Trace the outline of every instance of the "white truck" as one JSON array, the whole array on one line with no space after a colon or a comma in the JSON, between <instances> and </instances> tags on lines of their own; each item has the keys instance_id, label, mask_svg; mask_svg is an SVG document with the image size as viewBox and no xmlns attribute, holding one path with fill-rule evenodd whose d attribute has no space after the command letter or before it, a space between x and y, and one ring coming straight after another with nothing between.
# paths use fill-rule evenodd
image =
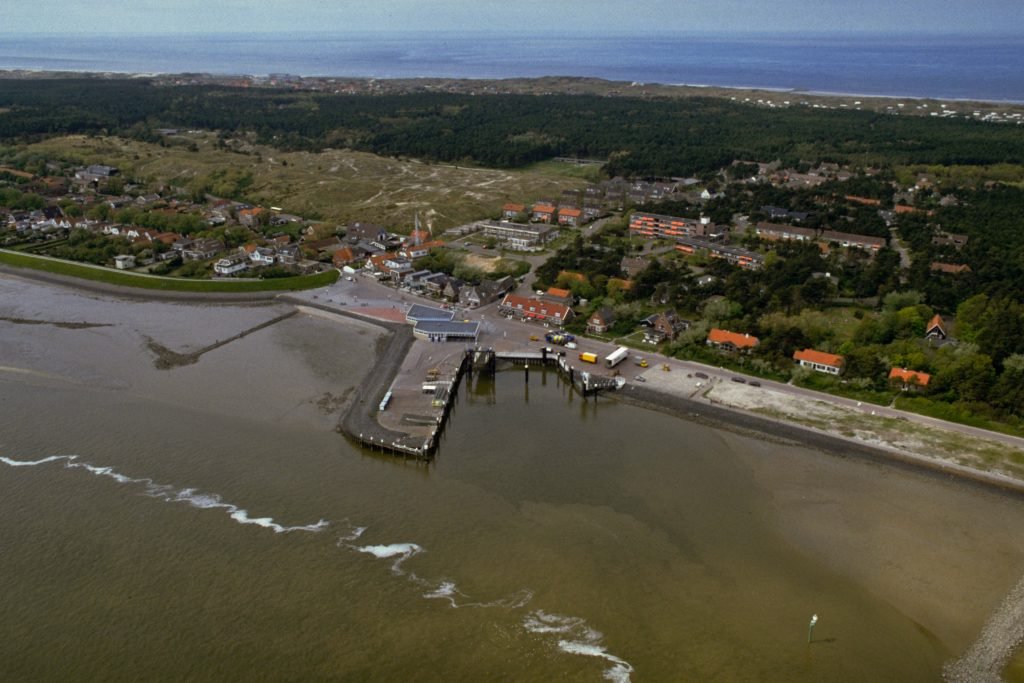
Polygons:
<instances>
[{"instance_id":1,"label":"white truck","mask_svg":"<svg viewBox=\"0 0 1024 683\"><path fill-rule=\"evenodd\" d=\"M605 358L606 367L610 368L614 367L624 360L629 357L629 349L626 347L619 347Z\"/></svg>"}]
</instances>

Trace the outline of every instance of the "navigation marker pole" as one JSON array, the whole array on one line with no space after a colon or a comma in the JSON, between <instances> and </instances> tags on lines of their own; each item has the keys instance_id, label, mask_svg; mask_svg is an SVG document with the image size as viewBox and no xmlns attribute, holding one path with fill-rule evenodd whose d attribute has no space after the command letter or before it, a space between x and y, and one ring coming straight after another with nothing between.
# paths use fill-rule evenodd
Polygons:
<instances>
[{"instance_id":1,"label":"navigation marker pole","mask_svg":"<svg viewBox=\"0 0 1024 683\"><path fill-rule=\"evenodd\" d=\"M817 614L813 614L811 618L809 623L808 632L808 637L807 642L809 645L812 641L813 635L813 629L816 624L818 620Z\"/></svg>"}]
</instances>

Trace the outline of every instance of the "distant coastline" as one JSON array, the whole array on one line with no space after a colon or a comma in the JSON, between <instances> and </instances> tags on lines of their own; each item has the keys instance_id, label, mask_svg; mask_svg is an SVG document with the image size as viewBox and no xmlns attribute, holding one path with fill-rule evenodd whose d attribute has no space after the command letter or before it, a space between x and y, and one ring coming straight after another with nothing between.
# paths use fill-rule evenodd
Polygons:
<instances>
[{"instance_id":1,"label":"distant coastline","mask_svg":"<svg viewBox=\"0 0 1024 683\"><path fill-rule=\"evenodd\" d=\"M666 83L617 81L593 77L563 76L488 78L440 78L436 77L386 78L313 76L289 74L290 82L276 86L323 91L325 84L363 84L366 91L378 94L397 94L427 90L438 92L475 93L482 90L496 94L586 94L631 97L715 97L737 100L742 96L747 103L776 107L801 105L885 111L904 103L916 105L956 105L986 112L1024 112L1024 99L1007 99L1001 100L903 95L879 95L825 91L806 91L787 88L749 87L686 83ZM7 69L0 67L0 79L102 78L146 79L173 84L188 82L200 84L246 86L253 84L274 85L273 75L199 73L195 72L154 72L28 69Z\"/></svg>"},{"instance_id":2,"label":"distant coastline","mask_svg":"<svg viewBox=\"0 0 1024 683\"><path fill-rule=\"evenodd\" d=\"M976 36L886 35L707 34L671 35L558 37L532 35L526 38L495 34L474 35L419 33L342 34L218 34L175 36L87 36L9 35L4 38L0 69L78 73L155 74L209 73L219 77L235 74L291 74L308 78L510 80L560 76L646 84L694 84L689 87L868 97L1005 103L1019 101L1024 89L1024 74L1016 67L1024 61L1024 39L1016 36Z\"/></svg>"}]
</instances>

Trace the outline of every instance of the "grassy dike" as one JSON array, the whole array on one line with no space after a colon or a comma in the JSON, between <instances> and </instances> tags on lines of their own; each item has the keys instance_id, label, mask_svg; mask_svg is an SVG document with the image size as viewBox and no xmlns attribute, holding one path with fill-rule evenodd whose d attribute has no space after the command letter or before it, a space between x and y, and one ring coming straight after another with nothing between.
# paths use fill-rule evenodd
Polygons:
<instances>
[{"instance_id":1,"label":"grassy dike","mask_svg":"<svg viewBox=\"0 0 1024 683\"><path fill-rule=\"evenodd\" d=\"M5 250L0 250L0 263L19 268L27 268L52 274L89 280L115 286L170 292L207 293L243 293L305 290L332 284L339 278L339 272L335 269L312 275L260 280L195 280L126 272L88 264L76 263L48 257Z\"/></svg>"}]
</instances>

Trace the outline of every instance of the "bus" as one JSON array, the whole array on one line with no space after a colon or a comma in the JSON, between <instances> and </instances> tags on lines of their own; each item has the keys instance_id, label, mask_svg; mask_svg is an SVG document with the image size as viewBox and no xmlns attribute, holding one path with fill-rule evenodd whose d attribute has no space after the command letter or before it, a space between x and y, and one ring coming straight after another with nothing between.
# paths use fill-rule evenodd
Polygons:
<instances>
[{"instance_id":1,"label":"bus","mask_svg":"<svg viewBox=\"0 0 1024 683\"><path fill-rule=\"evenodd\" d=\"M629 349L626 347L619 347L605 358L605 363L608 368L612 368L627 358L629 354Z\"/></svg>"},{"instance_id":2,"label":"bus","mask_svg":"<svg viewBox=\"0 0 1024 683\"><path fill-rule=\"evenodd\" d=\"M579 354L579 360L590 363L596 363L598 358L597 354L588 352L584 352Z\"/></svg>"}]
</instances>

